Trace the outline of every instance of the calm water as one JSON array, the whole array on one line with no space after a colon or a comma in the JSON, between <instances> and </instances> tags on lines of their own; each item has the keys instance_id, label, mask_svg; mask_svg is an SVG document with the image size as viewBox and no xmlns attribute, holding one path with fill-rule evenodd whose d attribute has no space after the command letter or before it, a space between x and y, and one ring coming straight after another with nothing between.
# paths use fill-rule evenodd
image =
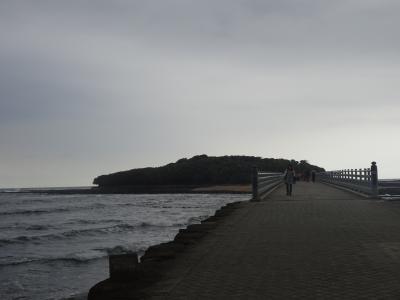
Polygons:
<instances>
[{"instance_id":1,"label":"calm water","mask_svg":"<svg viewBox=\"0 0 400 300\"><path fill-rule=\"evenodd\" d=\"M0 299L30 299L35 300L79 298L84 298L89 288L99 281L108 277L108 269L107 254L112 253L119 253L132 251L142 253L150 245L171 240L179 229L193 223L198 223L226 203L250 199L249 195L207 195L203 194L161 195L49 195L0 193Z\"/></svg>"}]
</instances>

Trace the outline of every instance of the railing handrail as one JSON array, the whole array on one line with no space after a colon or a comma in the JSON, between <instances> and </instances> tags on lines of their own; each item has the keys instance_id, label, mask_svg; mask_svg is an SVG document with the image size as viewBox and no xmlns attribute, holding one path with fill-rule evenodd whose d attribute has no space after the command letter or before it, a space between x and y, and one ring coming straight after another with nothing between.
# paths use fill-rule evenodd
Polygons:
<instances>
[{"instance_id":1,"label":"railing handrail","mask_svg":"<svg viewBox=\"0 0 400 300\"><path fill-rule=\"evenodd\" d=\"M283 173L275 172L271 172L263 171L259 172L255 166L253 170L252 180L253 198L252 200L257 201L261 200L261 199L265 194L273 189L282 182L283 177Z\"/></svg>"},{"instance_id":2,"label":"railing handrail","mask_svg":"<svg viewBox=\"0 0 400 300\"><path fill-rule=\"evenodd\" d=\"M378 172L376 163L372 162L370 168L349 169L337 170L323 172L317 173L317 178L323 182L331 183L332 184L345 187L371 196L376 197L378 196Z\"/></svg>"}]
</instances>

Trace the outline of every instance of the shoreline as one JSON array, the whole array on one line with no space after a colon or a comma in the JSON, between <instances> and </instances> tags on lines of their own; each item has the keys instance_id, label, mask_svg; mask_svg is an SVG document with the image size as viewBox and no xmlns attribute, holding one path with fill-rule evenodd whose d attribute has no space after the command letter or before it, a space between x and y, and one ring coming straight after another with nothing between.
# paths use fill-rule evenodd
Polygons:
<instances>
[{"instance_id":1,"label":"shoreline","mask_svg":"<svg viewBox=\"0 0 400 300\"><path fill-rule=\"evenodd\" d=\"M241 184L235 185L229 184L231 185L176 185L154 186L126 186L104 187L95 187L87 189L67 189L69 188L61 189L27 189L12 191L0 191L0 194L41 194L64 195L98 194L251 194L251 184Z\"/></svg>"},{"instance_id":2,"label":"shoreline","mask_svg":"<svg viewBox=\"0 0 400 300\"><path fill-rule=\"evenodd\" d=\"M191 250L199 241L208 236L224 223L226 219L237 211L251 204L250 200L227 203L226 204L198 224L189 225L179 231L175 236L173 240L151 246L145 250L144 254L140 258L138 253L131 253L109 256L109 277L97 283L91 287L88 293L88 300L105 300L117 298L124 299L129 295L129 299L143 299L149 296L156 284L162 280L170 268L175 265L176 259L181 258Z\"/></svg>"}]
</instances>

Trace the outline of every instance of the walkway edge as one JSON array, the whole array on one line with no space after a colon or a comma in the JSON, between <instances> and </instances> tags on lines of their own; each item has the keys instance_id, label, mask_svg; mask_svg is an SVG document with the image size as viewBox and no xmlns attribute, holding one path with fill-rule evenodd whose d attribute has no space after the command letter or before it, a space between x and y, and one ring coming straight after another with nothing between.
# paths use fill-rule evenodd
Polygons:
<instances>
[{"instance_id":1,"label":"walkway edge","mask_svg":"<svg viewBox=\"0 0 400 300\"><path fill-rule=\"evenodd\" d=\"M120 274L115 271L113 276L98 283L91 288L88 295L88 300L102 300L117 299L122 300L126 299L133 300L146 298L149 288L161 280L165 271L174 263L174 259L180 254L201 240L207 234L212 231L227 217L236 210L241 208L243 204L249 203L250 200L229 203L217 210L214 215L209 217L201 222L201 224L193 224L188 226L184 229L179 230L173 241L159 244L149 247L139 261L133 264L129 260L124 264L124 254L119 259L118 267L122 266ZM116 268L112 268L110 261L110 270ZM129 272L125 271L129 268Z\"/></svg>"},{"instance_id":2,"label":"walkway edge","mask_svg":"<svg viewBox=\"0 0 400 300\"><path fill-rule=\"evenodd\" d=\"M321 181L318 181L321 183L332 187L335 188L349 192L353 194L355 194L364 198L369 199L378 199L378 198L362 193L345 187Z\"/></svg>"}]
</instances>

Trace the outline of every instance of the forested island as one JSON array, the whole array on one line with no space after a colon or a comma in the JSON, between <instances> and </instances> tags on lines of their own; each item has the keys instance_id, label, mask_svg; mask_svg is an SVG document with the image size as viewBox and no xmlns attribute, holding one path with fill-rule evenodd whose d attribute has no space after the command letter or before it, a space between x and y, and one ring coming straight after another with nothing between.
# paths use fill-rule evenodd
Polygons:
<instances>
[{"instance_id":1,"label":"forested island","mask_svg":"<svg viewBox=\"0 0 400 300\"><path fill-rule=\"evenodd\" d=\"M145 190L151 187L170 187L175 190L180 187L193 188L197 186L228 185L242 185L251 183L251 171L254 166L263 171L276 172L283 172L289 163L293 165L296 171L300 173L313 170L318 171L325 171L321 167L309 164L305 159L300 161L283 159L265 158L250 156L216 156L198 155L189 159L185 158L179 159L177 162L168 164L164 166L133 169L96 177L93 182L97 187L107 190L114 190L119 189L123 191L132 189Z\"/></svg>"}]
</instances>

